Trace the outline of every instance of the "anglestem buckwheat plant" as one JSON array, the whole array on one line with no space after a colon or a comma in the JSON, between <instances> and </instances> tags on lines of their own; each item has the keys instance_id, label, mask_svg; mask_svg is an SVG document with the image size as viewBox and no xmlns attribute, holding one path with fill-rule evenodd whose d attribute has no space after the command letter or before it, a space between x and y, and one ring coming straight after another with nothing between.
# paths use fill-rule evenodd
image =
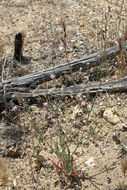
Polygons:
<instances>
[{"instance_id":1,"label":"anglestem buckwheat plant","mask_svg":"<svg viewBox=\"0 0 127 190\"><path fill-rule=\"evenodd\" d=\"M82 134L78 136L78 139L76 143L74 151L72 152L69 145L69 140L66 133L63 131L59 118L60 117L59 110L59 102L56 96L56 100L54 104L54 105L51 106L52 108L53 113L55 114L56 120L57 125L55 131L56 129L56 138L55 140L51 134L50 137L51 138L46 138L46 136L42 133L39 130L37 126L36 127L36 132L38 133L39 137L39 145L41 142L41 144L45 142L51 149L56 155L58 159L58 160L57 164L53 159L52 162L52 163L57 172L59 176L63 175L68 178L77 177L79 173L75 165L74 155L78 148L81 146L84 139L84 134L86 127L82 130ZM98 95L96 95L87 118L87 122L89 118L89 117L95 103L96 97ZM39 146L38 153L38 154L42 151L43 147L44 146ZM89 139L94 133L94 130L96 129L93 129L93 132L89 135ZM34 122L33 121L35 127L35 120ZM86 105L84 104L84 102L82 106Z\"/></svg>"},{"instance_id":2,"label":"anglestem buckwheat plant","mask_svg":"<svg viewBox=\"0 0 127 190\"><path fill-rule=\"evenodd\" d=\"M63 129L62 125L60 122L60 116L61 118L60 111L60 105L57 93L57 89L56 88L56 92L55 101L52 103L50 105L48 101L47 101L43 103L44 109L47 109L48 113L50 111L49 107L50 107L55 119L56 126L55 124L55 132L53 132L49 130L48 137L45 130L40 131L34 119L32 120L36 133L38 136L39 147L37 151L38 156L43 149L43 143L47 144L47 145L52 151L57 156L58 162L51 160L53 165L57 172L59 176L64 176L68 179L72 179L74 177L78 178L77 177L79 176L79 172L76 167L75 164L75 157L74 159L75 154L79 147L83 145L84 139L84 133L86 132L89 121L89 118L95 104L97 96L98 96L98 90L94 98L91 106L89 112L87 109L85 101L82 102L80 106L83 108L81 109L87 110L87 115L85 124L81 131L78 132L76 140L74 143L75 146L73 151L71 150L70 143L71 142L66 133ZM72 69L69 64L67 52L66 36L67 37L65 24L63 20L62 22L62 26L64 34L62 40L65 50L66 57L68 65L70 69L71 76L73 77L72 70ZM95 132L96 127L91 130L91 131L88 135L88 137L86 141L90 139L93 135L97 136L99 131ZM54 74L51 74L50 78L52 79L54 84L55 84L56 78ZM100 69L101 68L103 60L100 60ZM89 80L88 75L85 79ZM65 73L65 79L66 77L66 71ZM106 38L106 33L104 37ZM101 84L101 79L100 81L100 86ZM101 76L101 71L100 74ZM74 84L75 86L75 81Z\"/></svg>"}]
</instances>

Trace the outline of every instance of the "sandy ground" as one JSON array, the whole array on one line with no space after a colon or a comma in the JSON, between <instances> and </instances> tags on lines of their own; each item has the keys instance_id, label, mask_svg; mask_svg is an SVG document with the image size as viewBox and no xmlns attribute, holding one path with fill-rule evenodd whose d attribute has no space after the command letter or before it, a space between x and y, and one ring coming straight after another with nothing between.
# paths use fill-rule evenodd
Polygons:
<instances>
[{"instance_id":1,"label":"sandy ground","mask_svg":"<svg viewBox=\"0 0 127 190\"><path fill-rule=\"evenodd\" d=\"M105 47L109 47L117 43L117 39L124 31L127 19L127 2L120 0L91 0L87 1L83 0L65 0L61 1L57 0L22 0L3 1L0 1L0 39L1 45L4 44L3 50L0 54L1 60L6 57L11 59L13 55L14 43L14 38L17 32L24 32L26 36L24 44L24 55L31 58L30 64L26 65L20 65L19 69L15 70L9 66L8 72L3 75L3 80L19 76L26 74L38 72L50 67L67 62L65 51L62 40L64 35L61 23L63 20L66 24L67 36L67 53L69 61L75 60L81 58ZM42 166L38 168L36 157L36 152L39 145L37 129L41 132L46 128L46 134L49 139L51 134L55 136L57 127L56 116L51 108L55 106L55 102L49 102L47 107L43 107L43 100L41 100L41 106L33 105L25 110L20 108L17 112L18 118L13 117L11 121L7 121L5 111L0 115L0 125L5 127L1 129L0 148L0 153L3 164L8 167L9 181L5 186L1 181L0 186L1 190L5 189L28 190L34 189L41 190L63 190L70 189L65 183L61 184L58 176L52 164L51 160L57 160L56 156L47 145L44 145L40 154L42 157ZM89 118L88 127L84 134L83 145L76 152L74 156L77 167L85 175L80 180L73 188L77 190L81 189L96 190L111 190L115 188L123 178L121 167L120 146L114 141L112 137L115 130L119 131L123 142L126 146L126 137L127 133L124 127L127 121L127 93L120 93L103 94L99 94L96 100L92 111ZM59 100L59 120L62 127L65 132L71 140L69 145L72 152L74 150L76 138L79 131L82 131L82 127L86 125L86 120L88 112L91 108L94 97L82 96L73 97L65 100ZM105 66L107 73L102 80L112 79L112 75L118 74L117 63L119 59L118 57L111 60L107 61ZM20 145L20 149L17 158L13 158L13 149L11 143L13 144L13 139L17 138ZM113 116L118 121L113 124L105 119L103 113L108 110L112 111ZM85 73L81 73L81 77L88 75L90 79L90 83L97 80L97 74L91 71ZM57 81L47 83L48 86L62 85L61 78ZM92 165L88 166L85 162L93 157L94 160ZM88 135L95 127L95 133L88 141ZM85 107L80 106L83 101L86 103ZM79 73L76 73L74 77L80 77ZM7 131L5 128L12 127ZM8 154L4 152L8 150Z\"/></svg>"}]
</instances>

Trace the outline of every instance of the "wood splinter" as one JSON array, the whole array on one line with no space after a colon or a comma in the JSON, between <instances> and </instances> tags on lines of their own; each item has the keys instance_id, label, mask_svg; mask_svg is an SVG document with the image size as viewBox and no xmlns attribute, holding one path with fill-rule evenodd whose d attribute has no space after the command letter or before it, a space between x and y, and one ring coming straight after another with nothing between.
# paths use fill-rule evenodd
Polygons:
<instances>
[{"instance_id":1,"label":"wood splinter","mask_svg":"<svg viewBox=\"0 0 127 190\"><path fill-rule=\"evenodd\" d=\"M24 37L22 33L18 33L18 35L17 33L15 37L14 48L14 60L16 60L20 62L22 61L23 57L23 45Z\"/></svg>"}]
</instances>

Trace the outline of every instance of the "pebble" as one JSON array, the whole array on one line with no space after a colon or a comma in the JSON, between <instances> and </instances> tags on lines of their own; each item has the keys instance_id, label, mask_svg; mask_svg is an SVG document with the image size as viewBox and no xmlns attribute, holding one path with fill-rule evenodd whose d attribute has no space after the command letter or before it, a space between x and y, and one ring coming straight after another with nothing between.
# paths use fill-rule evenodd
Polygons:
<instances>
[{"instance_id":1,"label":"pebble","mask_svg":"<svg viewBox=\"0 0 127 190\"><path fill-rule=\"evenodd\" d=\"M117 115L113 114L113 113L109 107L107 110L106 108L103 114L103 118L104 117L106 121L113 125L117 124L119 121L119 119Z\"/></svg>"}]
</instances>

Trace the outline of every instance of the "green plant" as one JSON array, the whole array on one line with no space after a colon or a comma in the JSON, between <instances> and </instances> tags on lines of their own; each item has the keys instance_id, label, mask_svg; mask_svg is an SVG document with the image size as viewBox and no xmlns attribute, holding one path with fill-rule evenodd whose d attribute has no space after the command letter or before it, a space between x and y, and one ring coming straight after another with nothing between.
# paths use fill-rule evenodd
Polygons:
<instances>
[{"instance_id":1,"label":"green plant","mask_svg":"<svg viewBox=\"0 0 127 190\"><path fill-rule=\"evenodd\" d=\"M43 132L39 130L39 129L35 122L34 117L31 121L33 124L36 130L37 135L38 133L38 138L39 144L40 144L44 143L48 145L52 151L53 152L56 154L57 158L58 161L51 160L54 167L60 178L62 176L66 177L67 181L72 182L72 179L75 178L79 178L80 174L80 172L77 168L75 162L75 154L79 147L82 146L82 145L84 141L84 132L86 131L82 130L78 135L77 140L75 143L75 147L74 151L71 151L69 139L67 135L63 130L61 124L59 120L60 115L59 112L59 102L56 96L56 102L52 105L51 103L52 111L55 116L57 125L56 127L56 131L55 135L50 134L50 138L45 135L46 130L44 128ZM97 93L93 101L93 103L87 117L87 125L88 123L89 117L95 103L97 97ZM87 141L88 140L95 135L95 131L96 127L92 129L93 130L89 133ZM37 153L38 157L43 148L43 145L38 147ZM46 108L49 105L45 103L44 104Z\"/></svg>"},{"instance_id":2,"label":"green plant","mask_svg":"<svg viewBox=\"0 0 127 190\"><path fill-rule=\"evenodd\" d=\"M75 147L73 151L71 150L70 145L70 140L67 135L66 132L64 132L60 122L60 113L59 115L60 106L58 98L56 94L54 104L50 104L50 107L54 116L55 116L56 122L56 130L55 134L50 133L50 137L45 135L46 131L47 130L40 131L34 119L31 121L33 124L37 134L39 144L44 143L48 145L52 151L52 152L56 154L57 158L58 161L51 160L53 165L57 172L60 177L63 176L72 183L72 179L74 178L78 178L80 175L80 171L77 169L75 161L75 154L78 149L84 142L84 136L85 130L81 130L77 135L77 137L75 143ZM72 69L69 64L67 52L66 36L66 29L64 21L62 21L62 25L64 34L64 36L62 39L63 44L65 49L65 54L70 71L72 78L73 81L74 79L72 75ZM87 110L86 126L87 126L89 122L89 118L95 104L97 96L98 96L98 92L97 92L93 100L92 105L89 111ZM95 136L96 132L95 131L96 127L91 130L91 131L88 135L87 142L91 137ZM37 152L38 157L43 148L43 146L39 146ZM54 84L56 80L54 75L53 74L49 77L53 80ZM44 101L43 105L48 109L49 102L45 102ZM65 74L65 79L66 77L66 72ZM84 106L84 104L81 105ZM86 109L85 106L84 109Z\"/></svg>"}]
</instances>

